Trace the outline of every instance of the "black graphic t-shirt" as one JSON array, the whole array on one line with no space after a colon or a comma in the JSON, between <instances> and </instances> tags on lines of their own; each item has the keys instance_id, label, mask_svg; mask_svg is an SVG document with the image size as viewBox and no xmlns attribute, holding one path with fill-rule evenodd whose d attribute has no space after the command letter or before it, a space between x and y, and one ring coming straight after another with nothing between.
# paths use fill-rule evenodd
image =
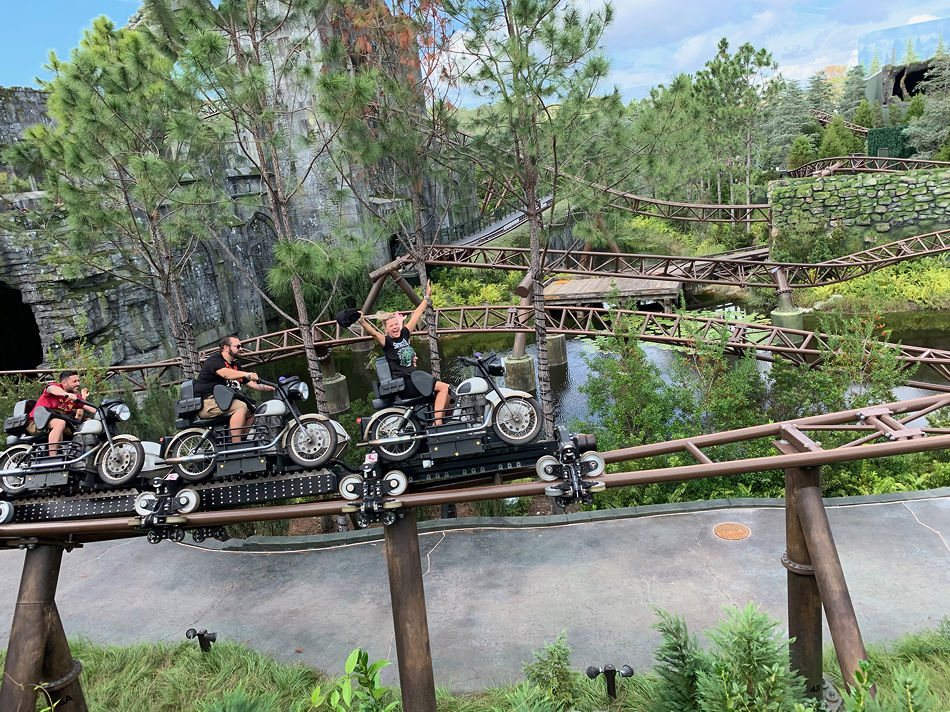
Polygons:
<instances>
[{"instance_id":1,"label":"black graphic t-shirt","mask_svg":"<svg viewBox=\"0 0 950 712\"><path fill-rule=\"evenodd\" d=\"M224 379L215 372L226 367L240 370L240 366L236 363L228 363L220 352L209 357L203 364L194 385L194 392L196 397L204 398L212 395L214 386L220 384L225 385L235 390L240 390L240 385L238 381Z\"/></svg>"},{"instance_id":2,"label":"black graphic t-shirt","mask_svg":"<svg viewBox=\"0 0 950 712\"><path fill-rule=\"evenodd\" d=\"M394 339L386 333L383 349L384 354L390 366L391 373L394 378L407 377L415 370L414 361L416 354L410 343L410 332L407 328L403 327L398 338Z\"/></svg>"}]
</instances>

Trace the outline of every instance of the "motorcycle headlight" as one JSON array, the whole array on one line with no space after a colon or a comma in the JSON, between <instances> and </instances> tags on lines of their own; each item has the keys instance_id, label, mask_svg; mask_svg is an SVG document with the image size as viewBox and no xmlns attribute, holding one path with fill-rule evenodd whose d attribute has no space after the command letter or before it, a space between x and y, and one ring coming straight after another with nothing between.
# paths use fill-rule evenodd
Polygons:
<instances>
[{"instance_id":1,"label":"motorcycle headlight","mask_svg":"<svg viewBox=\"0 0 950 712\"><path fill-rule=\"evenodd\" d=\"M289 392L293 398L301 400L307 400L309 396L309 386L304 382L302 381L290 387Z\"/></svg>"},{"instance_id":2,"label":"motorcycle headlight","mask_svg":"<svg viewBox=\"0 0 950 712\"><path fill-rule=\"evenodd\" d=\"M131 410L127 405L120 403L115 405L110 409L115 418L121 421L128 421L131 416Z\"/></svg>"}]
</instances>

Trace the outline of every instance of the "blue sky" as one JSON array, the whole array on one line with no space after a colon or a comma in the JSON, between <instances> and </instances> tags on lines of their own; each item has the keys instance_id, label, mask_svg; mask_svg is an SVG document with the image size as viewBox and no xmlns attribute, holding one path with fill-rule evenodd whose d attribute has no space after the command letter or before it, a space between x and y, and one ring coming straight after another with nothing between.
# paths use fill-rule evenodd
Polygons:
<instances>
[{"instance_id":1,"label":"blue sky","mask_svg":"<svg viewBox=\"0 0 950 712\"><path fill-rule=\"evenodd\" d=\"M651 86L668 81L677 72L693 73L712 57L719 38L725 36L733 49L745 42L771 50L786 77L802 80L829 64L856 64L858 36L872 31L932 19L950 17L950 0L915 0L914 4L887 0L615 0L615 21L608 29L604 45L611 62L610 85L617 85L627 100L645 96ZM34 76L46 76L42 67L51 48L65 59L93 18L103 13L122 25L139 7L139 0L1 0L3 9L0 21L0 86L34 86ZM588 6L595 0L583 0Z\"/></svg>"}]
</instances>

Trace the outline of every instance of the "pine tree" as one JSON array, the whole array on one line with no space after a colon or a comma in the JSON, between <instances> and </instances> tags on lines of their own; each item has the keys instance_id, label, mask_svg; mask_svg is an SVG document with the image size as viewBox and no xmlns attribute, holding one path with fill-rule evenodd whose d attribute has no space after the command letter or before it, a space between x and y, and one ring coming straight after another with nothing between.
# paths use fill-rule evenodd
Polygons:
<instances>
[{"instance_id":1,"label":"pine tree","mask_svg":"<svg viewBox=\"0 0 950 712\"><path fill-rule=\"evenodd\" d=\"M202 118L201 103L175 80L173 63L139 32L117 28L103 16L88 29L67 63L52 55L49 67L55 75L41 86L48 93L47 110L55 124L34 126L26 132L24 142L13 149L18 160L36 159L44 171L47 198L65 211L65 222L44 234L61 248L59 256L65 267L82 273L91 267L154 292L162 303L186 379L196 376L198 354L181 280L200 241L220 228L232 212L229 199L215 186L209 175L213 150L222 129L214 117Z\"/></svg>"},{"instance_id":2,"label":"pine tree","mask_svg":"<svg viewBox=\"0 0 950 712\"><path fill-rule=\"evenodd\" d=\"M804 91L794 81L783 84L781 91L768 105L766 111L767 120L763 130L763 144L761 166L767 168L784 165L792 147L797 138L802 136L809 145L809 150L813 149L807 138L801 135L807 131L817 132L821 129L810 111ZM806 162L811 159L806 159L801 162Z\"/></svg>"},{"instance_id":3,"label":"pine tree","mask_svg":"<svg viewBox=\"0 0 950 712\"><path fill-rule=\"evenodd\" d=\"M473 88L474 94L490 103L475 114L475 136L463 146L456 144L460 160L472 163L504 189L505 200L512 207L525 211L530 241L530 276L532 281L539 392L547 435L553 435L553 403L549 379L543 286L542 243L543 218L538 201L547 191L556 194L561 188L559 177L559 150L585 150L585 138L572 130L591 105L592 92L607 72L608 64L597 49L612 14L611 6L585 16L573 5L562 0L449 0L443 7L461 30L469 64L459 79Z\"/></svg>"},{"instance_id":4,"label":"pine tree","mask_svg":"<svg viewBox=\"0 0 950 712\"><path fill-rule=\"evenodd\" d=\"M843 89L838 106L838 113L848 120L853 120L854 113L861 101L865 99L865 80L864 69L862 65L858 64L848 70L845 80Z\"/></svg>"},{"instance_id":5,"label":"pine tree","mask_svg":"<svg viewBox=\"0 0 950 712\"><path fill-rule=\"evenodd\" d=\"M777 66L766 49L756 49L749 43L744 44L731 56L728 41L723 37L719 42L717 54L696 74L695 89L704 107L704 111L710 122L710 135L714 137L719 159L725 164L731 185L734 171L744 169L745 203L751 203L751 176L753 148L763 122L763 105L780 91L781 83L773 80L773 72ZM741 157L742 163L737 165L736 157Z\"/></svg>"},{"instance_id":6,"label":"pine tree","mask_svg":"<svg viewBox=\"0 0 950 712\"><path fill-rule=\"evenodd\" d=\"M441 57L449 42L447 20L435 4L413 0L382 2L365 6L334 0L327 8L331 24L336 30L329 38L321 81L322 103L329 118L341 127L335 155L341 176L368 215L372 216L375 229L387 235L399 235L407 254L414 256L423 290L429 278L422 253L426 232L433 233L445 220L454 205L451 197L442 205L428 205L426 187L436 182L447 196L451 196L457 176L444 167L444 127L452 120L450 107L440 92ZM378 95L367 112L337 114L334 108L350 106L355 74L364 74L377 84ZM440 378L441 366L434 313L430 310L426 321L429 337L432 374ZM389 197L390 202L383 208L369 197Z\"/></svg>"},{"instance_id":7,"label":"pine tree","mask_svg":"<svg viewBox=\"0 0 950 712\"><path fill-rule=\"evenodd\" d=\"M853 123L867 128L871 128L875 127L875 120L870 102L866 99L862 99L854 113L852 120Z\"/></svg>"},{"instance_id":8,"label":"pine tree","mask_svg":"<svg viewBox=\"0 0 950 712\"><path fill-rule=\"evenodd\" d=\"M915 52L913 46L913 42L912 38L908 38L907 44L902 62L904 64L910 64L919 61L919 57Z\"/></svg>"},{"instance_id":9,"label":"pine tree","mask_svg":"<svg viewBox=\"0 0 950 712\"><path fill-rule=\"evenodd\" d=\"M790 147L786 162L787 169L794 170L807 163L813 160L814 152L813 146L807 137L803 135L799 135L794 140Z\"/></svg>"},{"instance_id":10,"label":"pine tree","mask_svg":"<svg viewBox=\"0 0 950 712\"><path fill-rule=\"evenodd\" d=\"M817 156L819 158L842 157L854 153L861 152L863 148L863 142L854 135L845 125L842 117L835 116L825 129Z\"/></svg>"},{"instance_id":11,"label":"pine tree","mask_svg":"<svg viewBox=\"0 0 950 712\"><path fill-rule=\"evenodd\" d=\"M912 97L904 116L904 123L909 124L924 115L926 103L923 94L917 94Z\"/></svg>"},{"instance_id":12,"label":"pine tree","mask_svg":"<svg viewBox=\"0 0 950 712\"><path fill-rule=\"evenodd\" d=\"M833 94L831 85L823 72L817 72L810 77L806 96L809 106L814 109L832 114L834 109L832 99Z\"/></svg>"},{"instance_id":13,"label":"pine tree","mask_svg":"<svg viewBox=\"0 0 950 712\"><path fill-rule=\"evenodd\" d=\"M314 104L320 21L326 6L322 0L231 0L215 4L201 0L146 0L145 6L150 28L181 72L183 80L204 100L209 110L227 119L233 131L229 141L220 145L221 151L237 155L260 176L263 205L255 206L267 214L277 237L274 264L268 275L268 286L292 301L319 410L328 412L321 369L313 337L308 299L343 276L363 271L369 248L360 237L347 233L338 208L329 216L310 216L307 234L297 233L295 197L313 182L320 182L329 194L335 190L320 173L327 161L332 133L320 121L320 108ZM346 111L360 112L374 95L375 85L357 74Z\"/></svg>"},{"instance_id":14,"label":"pine tree","mask_svg":"<svg viewBox=\"0 0 950 712\"><path fill-rule=\"evenodd\" d=\"M881 69L881 64L878 51L876 47L874 52L869 69L869 75L872 76L878 73Z\"/></svg>"}]
</instances>

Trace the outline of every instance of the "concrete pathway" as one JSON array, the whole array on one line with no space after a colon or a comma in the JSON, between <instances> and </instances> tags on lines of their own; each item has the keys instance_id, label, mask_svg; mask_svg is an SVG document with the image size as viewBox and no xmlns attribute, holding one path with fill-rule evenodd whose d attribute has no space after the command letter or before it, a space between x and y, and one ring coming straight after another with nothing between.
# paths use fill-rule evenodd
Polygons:
<instances>
[{"instance_id":1,"label":"concrete pathway","mask_svg":"<svg viewBox=\"0 0 950 712\"><path fill-rule=\"evenodd\" d=\"M497 525L538 520L469 521L487 526L419 533L436 683L460 692L520 679L522 664L563 630L574 650L572 664L578 669L607 663L645 668L658 642L654 606L683 615L696 634L718 622L723 608L755 601L776 618L785 621L784 509L760 500L715 510L683 505L626 510L627 519L602 520L603 513L555 518L561 526L502 528ZM293 538L282 544L291 551L259 550L277 542L232 542L200 547L167 543L153 546L140 539L90 545L65 555L56 599L68 635L82 634L102 643L181 640L189 627L207 628L223 639L242 641L285 661L301 661L338 674L350 650L361 645L373 659L395 659L387 571L381 540L306 550L319 538ZM940 490L907 501L829 500L829 516L861 628L866 642L893 640L908 632L936 626L950 611L950 491ZM6 646L24 553L0 552L0 645ZM723 521L748 525L752 536L738 542L717 538L712 529ZM385 668L384 683L396 683L396 665Z\"/></svg>"}]
</instances>

